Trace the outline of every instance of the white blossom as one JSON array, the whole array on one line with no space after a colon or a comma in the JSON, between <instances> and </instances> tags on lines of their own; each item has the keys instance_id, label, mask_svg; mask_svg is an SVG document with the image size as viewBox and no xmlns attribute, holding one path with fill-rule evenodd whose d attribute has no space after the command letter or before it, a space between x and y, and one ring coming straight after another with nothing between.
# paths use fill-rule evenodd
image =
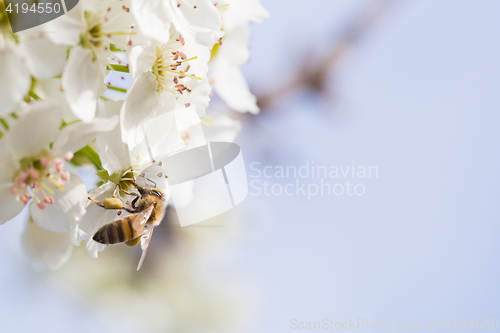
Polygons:
<instances>
[{"instance_id":1,"label":"white blossom","mask_svg":"<svg viewBox=\"0 0 500 333\"><path fill-rule=\"evenodd\" d=\"M12 112L15 107L28 95L32 82L31 76L37 79L46 79L61 74L66 58L66 47L55 45L48 38L40 29L30 29L26 32L15 36L7 25L7 16L3 16L0 12L0 111L0 115Z\"/></svg>"},{"instance_id":2,"label":"white blossom","mask_svg":"<svg viewBox=\"0 0 500 333\"><path fill-rule=\"evenodd\" d=\"M0 180L0 213L0 223L4 223L16 216L30 200L30 212L35 222L41 227L48 230L58 232L68 232L74 227L76 222L83 214L86 201L86 191L83 182L75 175L64 170L64 163L72 158L74 152L83 147L94 138L97 133L110 130L117 124L117 118L111 119L96 119L92 124L76 123L67 126L59 131L62 120L62 114L57 104L47 101L32 104L29 109L10 129L2 141L0 172L2 176Z\"/></svg>"},{"instance_id":3,"label":"white blossom","mask_svg":"<svg viewBox=\"0 0 500 333\"><path fill-rule=\"evenodd\" d=\"M183 109L166 113L145 124L148 136L149 148L145 143L132 149L121 141L122 133L119 125L112 131L98 135L96 142L101 159L103 170L99 172L104 183L93 191L89 192L89 197L98 201L115 196L120 198L125 206L129 206L132 197L120 191L120 187L126 190L132 190L131 180L142 186L153 186L162 190L164 197L169 198L169 192L166 181L166 175L162 165L161 159L186 148L185 137L185 132L194 126L200 126L200 121L194 109L187 110ZM86 248L91 256L97 257L97 253L103 250L106 246L95 242L92 238L96 231L105 224L127 215L127 211L120 211L119 216L116 210L107 210L94 204L89 201L86 206L86 213L79 222L77 240L86 240ZM122 102L105 102L105 113L107 117L113 116L120 113ZM151 155L157 159L152 160Z\"/></svg>"},{"instance_id":4,"label":"white blossom","mask_svg":"<svg viewBox=\"0 0 500 333\"><path fill-rule=\"evenodd\" d=\"M224 34L221 31L221 20L220 15L215 7L210 0L131 0L131 5L132 11L141 31L144 35L166 44L169 40L170 32L173 28L181 34L188 40L210 47Z\"/></svg>"},{"instance_id":5,"label":"white blossom","mask_svg":"<svg viewBox=\"0 0 500 333\"><path fill-rule=\"evenodd\" d=\"M215 45L212 51L212 58L210 62L210 78L215 91L226 103L233 111L258 113L259 109L256 103L256 98L250 91L247 83L239 67L248 61L249 57L248 43L249 37L249 31L248 26L250 22L260 22L269 15L260 4L258 0L226 0L219 3L222 8L221 12L223 23L223 30L225 34L220 43Z\"/></svg>"},{"instance_id":6,"label":"white blossom","mask_svg":"<svg viewBox=\"0 0 500 333\"><path fill-rule=\"evenodd\" d=\"M68 13L46 24L45 28L49 36L55 43L73 46L62 76L62 84L68 104L76 117L87 123L95 117L98 97L105 91L104 79L106 75L108 64L112 62L122 63L111 51L111 45L124 50L133 24L133 19L126 1L112 0L114 1L82 0L75 8Z\"/></svg>"},{"instance_id":7,"label":"white blossom","mask_svg":"<svg viewBox=\"0 0 500 333\"><path fill-rule=\"evenodd\" d=\"M257 0L222 0L214 3L210 0L80 0L77 6L65 14L40 26L16 34L12 32L5 12L0 15L0 224L7 223L29 204L29 215L22 241L24 252L37 270L58 269L70 258L73 246L84 240L91 256L95 257L105 246L92 241L92 237L101 226L130 213L104 209L87 198L99 200L118 196L125 206L130 206L131 196L120 190L135 191L133 183L160 188L168 199L170 192L162 164L169 156L190 148L205 145L207 141L232 141L241 128L240 123L221 113L208 112L212 87L230 108L236 111L258 113L258 108L239 67L248 60L248 26L250 22L259 22L268 15ZM83 182L77 175L83 172L75 165L95 168L102 182L88 193ZM192 198L192 182L185 182L183 201L187 204ZM110 98L124 99L118 102L105 101ZM105 108L101 115L97 115L99 107ZM116 80L125 87L114 86Z\"/></svg>"},{"instance_id":8,"label":"white blossom","mask_svg":"<svg viewBox=\"0 0 500 333\"><path fill-rule=\"evenodd\" d=\"M167 44L155 43L148 46L136 45L130 50L129 59L130 75L136 79L127 92L121 115L122 139L133 147L142 139L141 128L143 123L162 113L185 107L195 107L199 115L203 114L209 103L210 85L206 76L208 69L207 64L210 56L208 48L186 40L178 33L173 32Z\"/></svg>"},{"instance_id":9,"label":"white blossom","mask_svg":"<svg viewBox=\"0 0 500 333\"><path fill-rule=\"evenodd\" d=\"M31 262L34 268L39 271L42 271L47 269L54 270L58 269L68 261L71 255L74 246L71 240L71 236L69 232L54 232L41 228L30 218L27 223L22 240L22 245L24 252Z\"/></svg>"},{"instance_id":10,"label":"white blossom","mask_svg":"<svg viewBox=\"0 0 500 333\"><path fill-rule=\"evenodd\" d=\"M12 112L16 105L21 102L24 97L28 94L31 84L31 77L19 54L14 41L4 37L0 33L0 46L4 46L0 50L0 115Z\"/></svg>"}]
</instances>

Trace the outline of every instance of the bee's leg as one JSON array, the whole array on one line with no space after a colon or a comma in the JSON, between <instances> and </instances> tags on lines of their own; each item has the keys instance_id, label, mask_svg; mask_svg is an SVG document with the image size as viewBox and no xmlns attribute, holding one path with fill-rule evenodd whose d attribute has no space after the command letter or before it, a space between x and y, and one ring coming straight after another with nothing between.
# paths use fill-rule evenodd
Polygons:
<instances>
[{"instance_id":1,"label":"bee's leg","mask_svg":"<svg viewBox=\"0 0 500 333\"><path fill-rule=\"evenodd\" d=\"M89 197L88 198L92 203L97 205L103 208L105 208L104 204L103 203L93 199Z\"/></svg>"},{"instance_id":2,"label":"bee's leg","mask_svg":"<svg viewBox=\"0 0 500 333\"><path fill-rule=\"evenodd\" d=\"M132 192L124 190L125 189L121 189L123 188L118 184L119 190L123 193L125 194L134 196L139 197L139 194L137 193Z\"/></svg>"},{"instance_id":3,"label":"bee's leg","mask_svg":"<svg viewBox=\"0 0 500 333\"><path fill-rule=\"evenodd\" d=\"M105 209L116 209L121 210L121 209L125 210L130 213L136 213L136 211L134 210L132 210L122 206L123 207L106 207L103 203L93 199L89 197L88 198L92 203L97 205Z\"/></svg>"},{"instance_id":4,"label":"bee's leg","mask_svg":"<svg viewBox=\"0 0 500 333\"><path fill-rule=\"evenodd\" d=\"M135 206L139 198L139 196L137 196L131 203L132 208L136 209L137 207Z\"/></svg>"},{"instance_id":5,"label":"bee's leg","mask_svg":"<svg viewBox=\"0 0 500 333\"><path fill-rule=\"evenodd\" d=\"M127 181L136 188L138 188L139 187L135 181Z\"/></svg>"},{"instance_id":6,"label":"bee's leg","mask_svg":"<svg viewBox=\"0 0 500 333\"><path fill-rule=\"evenodd\" d=\"M134 192L127 191L121 188L121 187L118 183L119 190L123 193L128 195L135 196L135 197L131 203L131 205L135 212L136 207L135 206L135 205L138 200L140 196L138 193L134 193Z\"/></svg>"}]
</instances>

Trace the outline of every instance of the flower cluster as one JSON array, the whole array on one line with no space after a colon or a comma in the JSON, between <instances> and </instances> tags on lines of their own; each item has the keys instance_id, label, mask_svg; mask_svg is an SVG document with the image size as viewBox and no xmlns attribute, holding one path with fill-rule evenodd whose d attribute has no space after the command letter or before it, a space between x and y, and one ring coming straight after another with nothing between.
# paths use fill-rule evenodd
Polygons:
<instances>
[{"instance_id":1,"label":"flower cluster","mask_svg":"<svg viewBox=\"0 0 500 333\"><path fill-rule=\"evenodd\" d=\"M132 184L146 185L151 182L169 198L162 159L180 151L202 144L211 137L234 136L240 125L224 113L216 112L206 114L213 90L231 111L258 113L259 109L239 68L248 58L248 26L250 22L259 22L269 15L256 0L80 0L77 6L66 14L37 27L16 34L12 33L9 20L17 19L15 12L8 14L0 5L0 225L13 219L28 205L29 215L23 241L24 250L37 269L57 269L69 259L73 246L85 241L88 252L95 257L105 247L91 239L99 228L127 211L104 209L91 202L117 197L126 207L134 197ZM100 182L90 188L95 183L79 177L90 168L94 168Z\"/></svg>"}]
</instances>

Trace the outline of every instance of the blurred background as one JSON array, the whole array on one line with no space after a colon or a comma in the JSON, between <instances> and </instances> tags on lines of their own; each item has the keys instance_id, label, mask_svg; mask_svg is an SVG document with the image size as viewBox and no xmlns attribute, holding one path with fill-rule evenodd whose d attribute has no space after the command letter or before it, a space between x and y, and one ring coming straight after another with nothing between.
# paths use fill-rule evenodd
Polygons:
<instances>
[{"instance_id":1,"label":"blurred background","mask_svg":"<svg viewBox=\"0 0 500 333\"><path fill-rule=\"evenodd\" d=\"M180 229L172 211L156 232L142 271L134 272L141 250L111 246L95 260L89 257L82 246L74 249L72 259L60 271L36 273L19 248L23 223L8 222L0 234L0 298L0 332L290 332L298 322L341 322L358 321L402 323L423 322L422 332L429 330L429 321L438 323L441 332L449 319L450 330L461 328L459 320L500 320L499 171L500 109L500 3L496 1L437 1L324 0L294 1L260 0L272 16L261 24L252 26L251 61L242 68L263 109L258 116L231 114L242 122L243 130L236 140L243 152L250 186L248 198L234 210L199 225ZM329 170L355 168L356 173L329 177L279 176L279 167L291 169L309 165L324 166ZM342 194L306 195L310 183L321 187L322 181L332 188L339 183L346 190ZM356 171L373 166L371 177L364 178ZM305 194L297 190L297 185L305 184ZM352 184L351 195L347 194L347 180Z\"/></svg>"}]
</instances>

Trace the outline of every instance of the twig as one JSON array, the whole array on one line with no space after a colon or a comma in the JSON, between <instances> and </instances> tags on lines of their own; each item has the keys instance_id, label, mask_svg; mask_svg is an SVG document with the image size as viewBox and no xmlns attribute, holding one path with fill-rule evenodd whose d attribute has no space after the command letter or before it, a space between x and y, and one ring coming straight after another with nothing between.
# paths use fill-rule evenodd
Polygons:
<instances>
[{"instance_id":1,"label":"twig","mask_svg":"<svg viewBox=\"0 0 500 333\"><path fill-rule=\"evenodd\" d=\"M317 92L324 92L326 87L327 79L331 72L339 63L342 57L357 43L363 38L374 25L387 11L396 1L394 0L380 0L376 1L370 1L370 5L358 15L334 45L329 53L323 60L316 63L311 66L302 67L296 78L273 90L265 94L258 97L258 104L263 111L268 109L275 103L282 98L300 89L308 87Z\"/></svg>"}]
</instances>

